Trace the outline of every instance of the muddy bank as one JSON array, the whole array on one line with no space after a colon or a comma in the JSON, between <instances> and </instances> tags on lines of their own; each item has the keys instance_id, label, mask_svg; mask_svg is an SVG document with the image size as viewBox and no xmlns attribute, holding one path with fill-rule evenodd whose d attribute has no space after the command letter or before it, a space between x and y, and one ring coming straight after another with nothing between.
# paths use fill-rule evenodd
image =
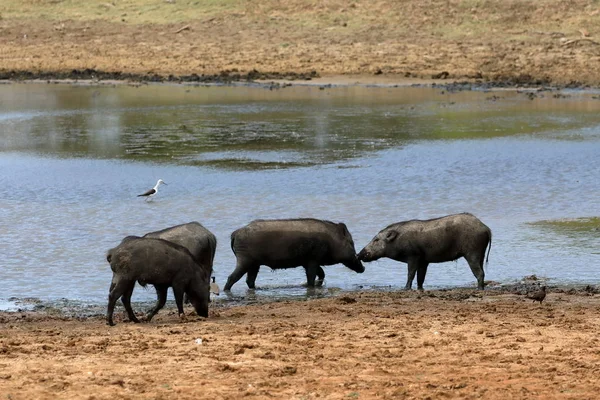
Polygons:
<instances>
[{"instance_id":1,"label":"muddy bank","mask_svg":"<svg viewBox=\"0 0 600 400\"><path fill-rule=\"evenodd\" d=\"M120 71L110 72L92 69L75 70L67 71L0 70L0 81L11 82L44 81L48 83L59 83L63 82L92 84L113 83L134 83L219 84L226 85L255 83L275 89L298 84L311 84L324 87L362 85L386 86L390 87L409 86L438 87L450 91L477 90L487 90L513 88L522 88L542 90L559 89L581 89L596 88L600 86L577 81L572 81L567 83L555 82L549 79L541 79L529 75L509 76L497 76L491 79L472 78L468 79L449 79L445 74L434 74L430 77L416 76L409 74L398 75L346 76L322 76L316 71L306 72L262 72L255 70L245 73L224 70L216 74L163 75L154 73L141 74Z\"/></svg>"},{"instance_id":2,"label":"muddy bank","mask_svg":"<svg viewBox=\"0 0 600 400\"><path fill-rule=\"evenodd\" d=\"M0 314L0 391L12 399L45 398L202 398L221 399L254 398L333 399L356 398L410 399L423 398L594 398L599 388L596 333L600 327L600 298L585 288L574 289L573 294L551 290L543 304L535 303L521 295L492 290L481 293L470 289L423 292L354 292L328 298L275 302L212 309L208 320L189 315L185 321L179 321L174 308L162 310L150 324L133 324L118 320L116 327L107 327L102 316L75 318L38 312Z\"/></svg>"},{"instance_id":3,"label":"muddy bank","mask_svg":"<svg viewBox=\"0 0 600 400\"><path fill-rule=\"evenodd\" d=\"M260 80L277 80L300 81L310 80L318 76L317 72L313 71L308 73L299 73L291 72L287 73L271 72L261 72L254 70L247 73L240 73L237 71L222 71L217 74L197 74L193 73L189 75L161 75L154 73L141 74L118 71L114 72L110 72L91 69L74 69L70 71L38 71L20 70L0 71L0 80L20 81L37 80L72 80L77 81L81 80L98 82L101 81L119 81L142 82L147 83L151 82L160 83L164 82L179 83L188 82L218 84L227 84L235 82L252 82Z\"/></svg>"},{"instance_id":4,"label":"muddy bank","mask_svg":"<svg viewBox=\"0 0 600 400\"><path fill-rule=\"evenodd\" d=\"M315 300L323 298L336 298L361 295L363 293L393 293L398 298L415 298L428 297L454 301L461 301L470 299L481 298L484 294L473 287L446 288L430 289L423 291L407 291L395 289L391 287L367 287L360 291L347 291L336 288L307 288L305 293L292 295L280 294L273 294L267 289L249 290L243 295L225 292L218 296L211 296L211 310L218 310L250 305L265 305L282 302L298 302ZM51 300L43 300L36 298L24 298L12 297L0 304L0 313L4 312L5 317L12 312L27 315L43 315L58 316L66 318L85 319L105 316L106 310L106 303L67 299ZM596 285L572 284L551 284L546 279L532 275L523 278L520 282L502 284L487 280L485 294L493 295L514 295L523 296L537 290L542 286L546 286L549 292L563 294L585 296L600 294L600 286ZM154 306L154 302L132 302L134 308L140 313ZM174 302L170 296L165 308L173 312L176 308ZM116 307L120 314L125 311L119 301ZM4 317L0 316L0 323Z\"/></svg>"}]
</instances>

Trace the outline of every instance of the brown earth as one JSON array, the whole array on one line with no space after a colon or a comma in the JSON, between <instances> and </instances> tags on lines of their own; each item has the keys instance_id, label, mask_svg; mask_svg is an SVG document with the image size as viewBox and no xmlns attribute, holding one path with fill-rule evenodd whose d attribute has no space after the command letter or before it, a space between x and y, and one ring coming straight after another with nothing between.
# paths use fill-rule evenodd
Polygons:
<instances>
[{"instance_id":1,"label":"brown earth","mask_svg":"<svg viewBox=\"0 0 600 400\"><path fill-rule=\"evenodd\" d=\"M424 292L348 293L334 298L281 302L213 309L208 320L190 316L181 323L173 309L163 310L152 323L133 324L117 319L116 327L108 327L101 317L84 319L64 318L37 313L0 313L0 399L135 399L139 398L216 399L261 398L301 399L433 399L456 398L596 399L600 388L600 348L597 334L600 329L600 298L584 291L574 294L551 292L542 306L515 294L462 290Z\"/></svg>"},{"instance_id":2,"label":"brown earth","mask_svg":"<svg viewBox=\"0 0 600 400\"><path fill-rule=\"evenodd\" d=\"M422 78L475 79L513 84L543 83L600 85L600 6L597 1L515 0L412 0L397 2L389 0L261 1L224 0L203 2L180 0L90 0L83 2L60 0L3 0L0 5L0 78L102 78L159 80L184 76L186 80L306 78L313 76L377 76L386 79Z\"/></svg>"}]
</instances>

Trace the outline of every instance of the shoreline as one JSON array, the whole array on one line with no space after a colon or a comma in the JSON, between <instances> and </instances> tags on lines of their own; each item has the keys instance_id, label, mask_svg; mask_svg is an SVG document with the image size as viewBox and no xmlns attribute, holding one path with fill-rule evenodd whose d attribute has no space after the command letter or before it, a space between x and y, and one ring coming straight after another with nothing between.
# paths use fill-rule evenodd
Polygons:
<instances>
[{"instance_id":1,"label":"shoreline","mask_svg":"<svg viewBox=\"0 0 600 400\"><path fill-rule=\"evenodd\" d=\"M499 91L504 90L524 90L545 91L571 89L576 90L598 90L600 86L577 82L563 84L530 77L517 77L498 81L470 78L459 79L449 78L442 79L409 77L392 74L381 75L349 74L331 74L322 76L316 73L263 73L256 71L247 74L227 73L200 75L173 75L141 74L117 72L107 72L86 69L67 72L42 71L38 72L24 71L0 72L0 84L32 83L37 84L64 84L86 86L128 85L133 86L159 84L193 86L257 86L272 89L299 86L313 86L322 88L341 87L379 87L383 88L426 87L443 88L451 91L474 90Z\"/></svg>"},{"instance_id":2,"label":"shoreline","mask_svg":"<svg viewBox=\"0 0 600 400\"><path fill-rule=\"evenodd\" d=\"M243 294L231 294L223 293L217 297L213 297L211 304L211 310L218 310L233 309L246 306L266 306L283 302L294 303L299 303L321 299L337 299L351 296L360 296L364 294L390 294L403 298L415 298L428 297L459 301L468 301L489 296L497 296L510 295L523 296L529 292L537 290L542 284L546 286L549 293L562 294L585 297L600 294L600 284L574 283L549 283L547 279L534 276L527 276L516 282L502 283L491 281L487 281L485 291L481 292L473 286L468 286L433 288L422 291L413 290L407 291L400 287L372 287L345 290L333 287L307 289L305 294L288 295L279 293L273 293L268 289L249 290ZM7 299L3 299L4 309L0 309L0 323L2 318L13 314L24 313L30 316L34 315L38 317L49 316L80 320L101 317L105 314L106 302L102 301L79 299L60 299L52 300L27 297L22 298L12 297ZM154 300L132 301L133 308L140 312L154 305ZM170 294L164 310L171 314L175 313L176 306ZM122 304L118 301L116 314L124 314ZM194 313L192 308L187 305L188 311Z\"/></svg>"}]
</instances>

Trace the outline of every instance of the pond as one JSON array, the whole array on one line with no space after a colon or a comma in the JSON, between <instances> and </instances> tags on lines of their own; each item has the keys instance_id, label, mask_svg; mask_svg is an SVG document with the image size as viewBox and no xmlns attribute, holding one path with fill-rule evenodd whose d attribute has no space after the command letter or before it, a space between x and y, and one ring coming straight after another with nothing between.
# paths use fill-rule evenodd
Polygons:
<instances>
[{"instance_id":1,"label":"pond","mask_svg":"<svg viewBox=\"0 0 600 400\"><path fill-rule=\"evenodd\" d=\"M0 84L0 275L2 307L8 299L36 298L45 301L64 299L104 304L112 274L104 255L126 235L138 235L184 222L199 221L215 234L219 241L215 262L215 277L222 287L236 264L229 242L229 233L256 218L312 217L346 222L359 251L382 228L396 221L431 218L467 210L480 218L493 230L493 244L485 280L510 282L532 274L565 283L598 283L600 231L594 229L570 231L568 235L537 222L598 216L600 185L600 101L597 93L584 91L488 92L481 90L449 92L443 88L342 86L338 87L296 86L272 89L267 86L102 85L38 84ZM325 291L382 288L397 290L405 285L407 266L388 259L366 264L366 273L357 274L340 265L326 267ZM306 295L304 269L275 271L263 266L257 280L257 294L264 296ZM475 280L464 260L430 266L424 287L475 286ZM135 196L154 186L158 178L167 182L151 202ZM133 300L154 300L154 291L136 288ZM233 287L233 296L249 295L243 279Z\"/></svg>"}]
</instances>

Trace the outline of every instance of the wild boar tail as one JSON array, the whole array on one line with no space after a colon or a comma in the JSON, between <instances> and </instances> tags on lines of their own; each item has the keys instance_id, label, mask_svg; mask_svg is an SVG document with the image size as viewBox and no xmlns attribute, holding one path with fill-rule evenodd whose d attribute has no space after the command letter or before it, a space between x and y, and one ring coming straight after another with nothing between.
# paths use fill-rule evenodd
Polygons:
<instances>
[{"instance_id":1,"label":"wild boar tail","mask_svg":"<svg viewBox=\"0 0 600 400\"><path fill-rule=\"evenodd\" d=\"M217 246L217 240L215 236L213 235L209 240L209 246L211 250L211 266L213 264Z\"/></svg>"},{"instance_id":2,"label":"wild boar tail","mask_svg":"<svg viewBox=\"0 0 600 400\"><path fill-rule=\"evenodd\" d=\"M235 251L234 247L235 237L237 231L234 231L231 235L231 248L235 256Z\"/></svg>"},{"instance_id":3,"label":"wild boar tail","mask_svg":"<svg viewBox=\"0 0 600 400\"><path fill-rule=\"evenodd\" d=\"M486 262L486 264L489 263L489 256L492 245L492 233L490 229L488 229L489 239L489 245L487 253Z\"/></svg>"}]
</instances>

